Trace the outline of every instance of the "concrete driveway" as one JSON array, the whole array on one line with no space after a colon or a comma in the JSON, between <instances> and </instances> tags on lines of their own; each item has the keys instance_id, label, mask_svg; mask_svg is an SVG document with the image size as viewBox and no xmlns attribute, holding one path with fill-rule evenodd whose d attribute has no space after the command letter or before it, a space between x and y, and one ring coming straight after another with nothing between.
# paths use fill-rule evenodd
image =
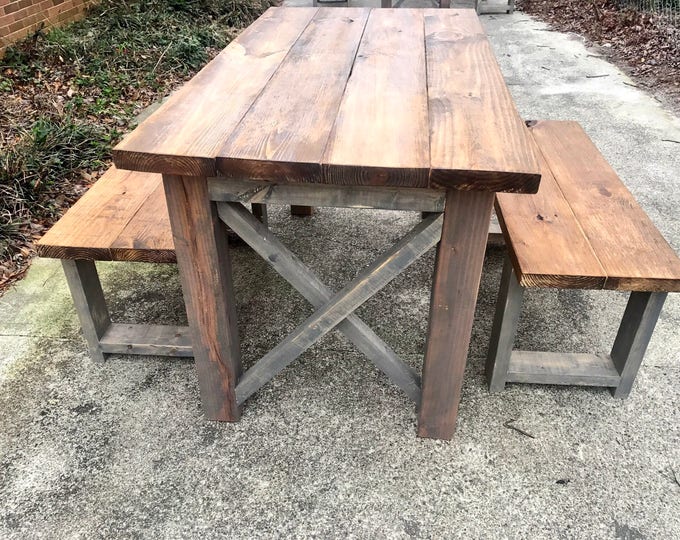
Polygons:
<instances>
[{"instance_id":1,"label":"concrete driveway","mask_svg":"<svg viewBox=\"0 0 680 540\"><path fill-rule=\"evenodd\" d=\"M502 248L490 248L486 258L456 436L451 442L416 439L414 406L344 339L332 333L248 401L240 424L207 423L200 415L197 384L191 360L113 356L100 366L89 359L58 261L36 260L27 278L0 299L0 538L249 538L268 537L447 538L680 538L680 295L670 295L630 399L617 401L604 389L512 385L502 394L489 395L482 373L503 256ZM680 252L680 144L665 141L680 140L680 121L576 37L553 32L521 13L482 17L508 83L524 118L575 119L581 123L675 249ZM312 218L291 218L284 208L273 209L272 228L336 289L420 218L418 214L320 209ZM529 291L519 333L519 345L528 349L608 351L627 297L619 293ZM310 307L246 247L235 247L233 258L245 365L256 360L310 313ZM433 257L431 252L360 310L362 317L405 359L420 368L423 353ZM99 266L114 318L136 322L179 323L184 319L178 276L173 266L116 263ZM503 426L510 419L533 438Z\"/></svg>"}]
</instances>

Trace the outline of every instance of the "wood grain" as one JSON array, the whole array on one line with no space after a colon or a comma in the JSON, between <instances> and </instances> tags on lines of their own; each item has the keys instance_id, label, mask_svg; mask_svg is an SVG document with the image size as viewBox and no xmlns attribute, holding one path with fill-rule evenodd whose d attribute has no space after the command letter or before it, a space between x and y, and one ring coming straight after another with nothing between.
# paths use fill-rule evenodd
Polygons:
<instances>
[{"instance_id":1,"label":"wood grain","mask_svg":"<svg viewBox=\"0 0 680 540\"><path fill-rule=\"evenodd\" d=\"M288 336L247 371L240 380L236 390L238 403L242 403L251 395L270 380L303 352L344 320L359 306L394 279L401 272L437 243L441 231L442 215L437 215L421 222L410 232L337 293L302 323Z\"/></svg>"},{"instance_id":2,"label":"wood grain","mask_svg":"<svg viewBox=\"0 0 680 540\"><path fill-rule=\"evenodd\" d=\"M302 205L307 204L316 207L371 208L414 211L442 212L444 208L445 191L416 188L365 186L352 186L351 190L346 187L321 184L316 185L302 184L284 184L238 179L213 178L209 180L209 191L212 200L229 202Z\"/></svg>"},{"instance_id":3,"label":"wood grain","mask_svg":"<svg viewBox=\"0 0 680 540\"><path fill-rule=\"evenodd\" d=\"M429 327L423 371L421 407L418 416L418 434L422 437L449 439L454 434L473 320L494 196L493 192L448 190L441 239L437 253L430 306Z\"/></svg>"},{"instance_id":4,"label":"wood grain","mask_svg":"<svg viewBox=\"0 0 680 540\"><path fill-rule=\"evenodd\" d=\"M156 175L158 183L156 189L151 193L145 202L134 214L125 226L112 242L110 247L111 253L111 260L162 263L174 263L176 259L165 195L160 175Z\"/></svg>"},{"instance_id":5,"label":"wood grain","mask_svg":"<svg viewBox=\"0 0 680 540\"><path fill-rule=\"evenodd\" d=\"M600 355L584 353L559 353L512 350L507 375L506 382L545 384L598 386L615 387L619 384L620 376L610 356L605 354Z\"/></svg>"},{"instance_id":6,"label":"wood grain","mask_svg":"<svg viewBox=\"0 0 680 540\"><path fill-rule=\"evenodd\" d=\"M607 276L604 288L609 289L641 291L680 291L680 259L666 241L623 183L577 122L542 121L533 126L531 132L539 146L557 183Z\"/></svg>"},{"instance_id":7,"label":"wood grain","mask_svg":"<svg viewBox=\"0 0 680 540\"><path fill-rule=\"evenodd\" d=\"M431 184L465 190L510 191L534 194L539 185L540 171L533 142L519 116L479 20L474 10L429 10L424 10L431 156Z\"/></svg>"},{"instance_id":8,"label":"wood grain","mask_svg":"<svg viewBox=\"0 0 680 540\"><path fill-rule=\"evenodd\" d=\"M498 193L496 197L496 213L501 224L505 239L520 284L525 287L549 287L591 289L601 289L604 285L607 274L597 258L569 204L563 195L544 159L540 156L542 175L540 187L535 195L527 196L523 194Z\"/></svg>"},{"instance_id":9,"label":"wood grain","mask_svg":"<svg viewBox=\"0 0 680 540\"><path fill-rule=\"evenodd\" d=\"M181 175L215 175L215 157L219 149L253 103L316 12L316 9L304 8L289 10L270 8L193 78L174 94L153 114L113 149L114 162L121 168Z\"/></svg>"},{"instance_id":10,"label":"wood grain","mask_svg":"<svg viewBox=\"0 0 680 540\"><path fill-rule=\"evenodd\" d=\"M180 274L182 288L191 334L191 340L201 395L202 408L207 419L237 422L241 414L235 398L235 385L240 372L240 355L236 314L226 230L219 219L214 203L209 202L206 179L164 175L163 179Z\"/></svg>"},{"instance_id":11,"label":"wood grain","mask_svg":"<svg viewBox=\"0 0 680 540\"><path fill-rule=\"evenodd\" d=\"M147 355L155 355L181 357L192 357L193 353L188 327L165 325L147 325L112 323L100 340L100 347L104 353Z\"/></svg>"},{"instance_id":12,"label":"wood grain","mask_svg":"<svg viewBox=\"0 0 680 540\"><path fill-rule=\"evenodd\" d=\"M162 178L155 174L141 173L119 170L112 166L37 243L37 251L40 256L53 258L91 260L116 260L111 247L137 214L145 215L149 208L147 204L151 195L164 198L163 194L157 192ZM170 237L160 230L155 233L164 243L154 246L162 251L174 248ZM159 217L159 223L164 221L167 233L169 225L166 210L165 215ZM122 260L139 260L131 252ZM138 253L142 259L147 258L142 249ZM167 255L167 261L174 261L174 256Z\"/></svg>"},{"instance_id":13,"label":"wood grain","mask_svg":"<svg viewBox=\"0 0 680 540\"><path fill-rule=\"evenodd\" d=\"M90 355L95 362L101 362L105 359L103 350L100 344L100 339L111 326L111 320L97 271L93 261L83 260L62 260L62 267L72 296L83 334L87 342Z\"/></svg>"},{"instance_id":14,"label":"wood grain","mask_svg":"<svg viewBox=\"0 0 680 540\"><path fill-rule=\"evenodd\" d=\"M333 297L333 291L328 288L313 271L306 266L271 233L266 227L259 223L238 203L218 204L218 213L225 223L236 233L317 309L321 307ZM337 328L362 352L398 386L404 390L417 404L420 400L420 376L413 369L402 362L393 350L376 335L356 314L349 314L345 320L339 323Z\"/></svg>"},{"instance_id":15,"label":"wood grain","mask_svg":"<svg viewBox=\"0 0 680 540\"><path fill-rule=\"evenodd\" d=\"M219 172L227 176L243 176L254 179L275 179L293 181L319 181L321 176L321 158L346 85L370 10L359 8L332 9L321 7L241 122L218 151L217 164Z\"/></svg>"},{"instance_id":16,"label":"wood grain","mask_svg":"<svg viewBox=\"0 0 680 540\"><path fill-rule=\"evenodd\" d=\"M323 158L325 182L337 184L384 185L404 185L414 187L427 187L430 163L427 89L422 10L376 10L371 11L342 100Z\"/></svg>"}]
</instances>

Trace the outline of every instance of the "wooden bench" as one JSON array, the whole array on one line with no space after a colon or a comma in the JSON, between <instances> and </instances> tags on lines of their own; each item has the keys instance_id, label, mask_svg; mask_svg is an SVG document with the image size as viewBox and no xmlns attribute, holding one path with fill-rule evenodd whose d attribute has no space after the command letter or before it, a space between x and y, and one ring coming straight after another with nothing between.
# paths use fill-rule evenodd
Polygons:
<instances>
[{"instance_id":1,"label":"wooden bench","mask_svg":"<svg viewBox=\"0 0 680 540\"><path fill-rule=\"evenodd\" d=\"M39 256L61 259L64 270L91 356L96 360L103 360L105 353L122 353L179 356L193 356L188 327L112 323L94 261L124 261L166 263L176 263L174 247L161 175L119 170L112 166L45 235L37 244L37 252Z\"/></svg>"},{"instance_id":2,"label":"wooden bench","mask_svg":"<svg viewBox=\"0 0 680 540\"><path fill-rule=\"evenodd\" d=\"M623 398L629 394L667 293L680 291L680 260L579 125L575 122L542 121L528 124L541 153L542 179L539 192L534 196L497 194L496 209L503 232L509 256L504 267L487 362L487 375L491 391L501 391L507 382L603 386L612 388L614 396ZM524 291L532 287L620 290L632 291L610 354L569 354L512 350Z\"/></svg>"}]
</instances>

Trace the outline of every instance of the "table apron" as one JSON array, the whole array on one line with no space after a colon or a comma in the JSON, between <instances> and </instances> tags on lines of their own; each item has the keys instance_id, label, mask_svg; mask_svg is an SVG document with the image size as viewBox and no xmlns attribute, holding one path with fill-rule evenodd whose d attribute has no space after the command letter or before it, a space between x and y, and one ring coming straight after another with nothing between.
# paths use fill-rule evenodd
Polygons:
<instances>
[{"instance_id":1,"label":"table apron","mask_svg":"<svg viewBox=\"0 0 680 540\"><path fill-rule=\"evenodd\" d=\"M442 190L415 188L358 186L354 185L296 184L277 184L268 182L217 177L208 179L208 189L211 200L219 202L239 202L243 203L304 205L320 207L337 207L436 212L444 212L446 192Z\"/></svg>"}]
</instances>

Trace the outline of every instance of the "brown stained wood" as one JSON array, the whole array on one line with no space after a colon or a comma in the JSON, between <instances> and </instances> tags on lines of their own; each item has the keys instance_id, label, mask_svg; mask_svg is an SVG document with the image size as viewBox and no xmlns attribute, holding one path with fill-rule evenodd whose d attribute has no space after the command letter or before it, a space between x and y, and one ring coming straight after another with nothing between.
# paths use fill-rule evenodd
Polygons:
<instances>
[{"instance_id":1,"label":"brown stained wood","mask_svg":"<svg viewBox=\"0 0 680 540\"><path fill-rule=\"evenodd\" d=\"M40 256L45 257L65 259L100 260L115 260L111 247L117 238L160 185L161 179L159 175L126 171L113 167L105 173L43 237L37 244L37 251Z\"/></svg>"},{"instance_id":2,"label":"brown stained wood","mask_svg":"<svg viewBox=\"0 0 680 540\"><path fill-rule=\"evenodd\" d=\"M494 196L492 192L473 192L450 190L447 194L443 228L435 265L430 307L429 328L424 361L421 404L418 416L418 434L422 437L450 439L454 433L473 320Z\"/></svg>"},{"instance_id":3,"label":"brown stained wood","mask_svg":"<svg viewBox=\"0 0 680 540\"><path fill-rule=\"evenodd\" d=\"M121 168L170 174L201 175L215 175L215 159L216 153L250 107L315 13L317 9L301 8L293 10L270 8L192 79L173 95L152 115L113 149L114 162Z\"/></svg>"},{"instance_id":4,"label":"brown stained wood","mask_svg":"<svg viewBox=\"0 0 680 540\"><path fill-rule=\"evenodd\" d=\"M254 179L270 179L300 181L319 181L321 177L321 158L353 64L357 48L370 10L359 8L332 9L320 8L242 121L220 149L217 160L218 171L227 176L244 176Z\"/></svg>"},{"instance_id":5,"label":"brown stained wood","mask_svg":"<svg viewBox=\"0 0 680 540\"><path fill-rule=\"evenodd\" d=\"M496 197L496 213L503 230L511 259L520 284L525 287L549 287L591 289L602 289L606 279L606 273L594 253L581 227L543 158L539 156L542 172L542 179L538 192L534 195L498 193Z\"/></svg>"},{"instance_id":6,"label":"brown stained wood","mask_svg":"<svg viewBox=\"0 0 680 540\"><path fill-rule=\"evenodd\" d=\"M111 260L162 263L169 263L176 262L174 246L164 191L160 175L156 175L158 179L158 184L155 190L150 194L145 203L132 217L120 233L111 244Z\"/></svg>"},{"instance_id":7,"label":"brown stained wood","mask_svg":"<svg viewBox=\"0 0 680 540\"><path fill-rule=\"evenodd\" d=\"M429 107L432 184L464 190L504 191L534 193L539 185L540 171L533 142L517 112L486 36L474 10L438 10L424 9Z\"/></svg>"},{"instance_id":8,"label":"brown stained wood","mask_svg":"<svg viewBox=\"0 0 680 540\"><path fill-rule=\"evenodd\" d=\"M323 157L325 182L337 184L386 185L403 185L413 187L427 187L430 166L428 112L423 20L422 10L387 10L377 9L371 11L349 80Z\"/></svg>"},{"instance_id":9,"label":"brown stained wood","mask_svg":"<svg viewBox=\"0 0 680 540\"><path fill-rule=\"evenodd\" d=\"M231 265L227 242L226 229L217 215L215 204L210 202L207 189L207 179L203 178L164 175L163 180L176 250L184 299L191 332L191 339L200 388L202 406L205 416L210 420L237 421L241 414L235 398L235 385L241 369L237 323L231 273Z\"/></svg>"},{"instance_id":10,"label":"brown stained wood","mask_svg":"<svg viewBox=\"0 0 680 540\"><path fill-rule=\"evenodd\" d=\"M604 288L608 289L642 291L680 291L680 259L661 234L580 126L575 122L542 121L535 124L531 129L531 133L540 147L560 189L564 195L607 276Z\"/></svg>"}]
</instances>

